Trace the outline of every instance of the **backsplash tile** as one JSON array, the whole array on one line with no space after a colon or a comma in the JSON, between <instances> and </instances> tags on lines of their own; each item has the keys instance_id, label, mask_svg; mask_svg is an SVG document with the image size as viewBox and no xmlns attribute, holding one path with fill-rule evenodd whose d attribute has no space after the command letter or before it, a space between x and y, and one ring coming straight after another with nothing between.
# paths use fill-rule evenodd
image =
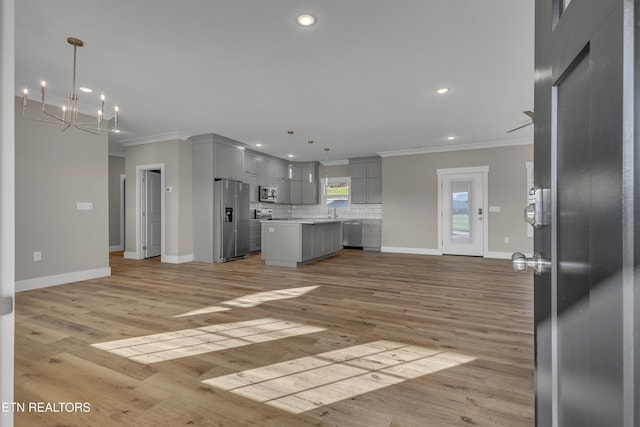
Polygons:
<instances>
[{"instance_id":1,"label":"backsplash tile","mask_svg":"<svg viewBox=\"0 0 640 427\"><path fill-rule=\"evenodd\" d=\"M256 208L269 208L273 210L273 218L278 219L305 218L315 219L328 218L333 216L333 209L330 210L323 205L287 205L268 203L250 203L252 218L253 212ZM350 218L373 219L382 219L382 214L383 208L382 204L353 204L347 208L337 208L336 211L338 218L350 219Z\"/></svg>"}]
</instances>

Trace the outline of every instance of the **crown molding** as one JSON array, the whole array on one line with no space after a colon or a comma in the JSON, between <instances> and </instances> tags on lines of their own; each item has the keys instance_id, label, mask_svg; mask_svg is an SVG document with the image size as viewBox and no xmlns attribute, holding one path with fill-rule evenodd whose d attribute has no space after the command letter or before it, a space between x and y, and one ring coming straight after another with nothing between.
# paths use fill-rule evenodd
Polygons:
<instances>
[{"instance_id":1,"label":"crown molding","mask_svg":"<svg viewBox=\"0 0 640 427\"><path fill-rule=\"evenodd\" d=\"M139 138L121 141L120 143L125 147L148 144L173 140L181 140L185 141L191 136L180 132L171 132L169 133L159 134L146 137Z\"/></svg>"},{"instance_id":2,"label":"crown molding","mask_svg":"<svg viewBox=\"0 0 640 427\"><path fill-rule=\"evenodd\" d=\"M433 153L458 151L478 149L497 148L510 146L529 145L533 144L533 137L529 138L513 139L508 140L484 142L478 143L455 145L451 145L431 147L425 147L400 150L385 151L377 153L382 157L390 157Z\"/></svg>"}]
</instances>

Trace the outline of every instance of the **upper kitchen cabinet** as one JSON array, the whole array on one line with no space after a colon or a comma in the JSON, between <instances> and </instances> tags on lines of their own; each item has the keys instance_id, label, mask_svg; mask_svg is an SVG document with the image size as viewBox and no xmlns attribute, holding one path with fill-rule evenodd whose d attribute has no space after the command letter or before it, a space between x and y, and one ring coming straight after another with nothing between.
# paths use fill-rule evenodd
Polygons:
<instances>
[{"instance_id":1,"label":"upper kitchen cabinet","mask_svg":"<svg viewBox=\"0 0 640 427\"><path fill-rule=\"evenodd\" d=\"M263 163L261 157L247 150L244 152L244 165L243 182L250 184L250 195L249 202L259 202L259 178Z\"/></svg>"},{"instance_id":2,"label":"upper kitchen cabinet","mask_svg":"<svg viewBox=\"0 0 640 427\"><path fill-rule=\"evenodd\" d=\"M243 165L244 155L244 150L221 142L215 142L214 149L215 171L215 178L222 179L228 179L232 180L243 181L243 177L244 169Z\"/></svg>"},{"instance_id":3,"label":"upper kitchen cabinet","mask_svg":"<svg viewBox=\"0 0 640 427\"><path fill-rule=\"evenodd\" d=\"M310 162L308 163L297 163L292 166L291 193L291 204L298 205L313 205L318 204L319 190L319 166L318 162Z\"/></svg>"},{"instance_id":4,"label":"upper kitchen cabinet","mask_svg":"<svg viewBox=\"0 0 640 427\"><path fill-rule=\"evenodd\" d=\"M377 204L382 203L382 178L381 157L367 157L365 158L356 158L350 159L351 179L351 202L355 204Z\"/></svg>"},{"instance_id":5,"label":"upper kitchen cabinet","mask_svg":"<svg viewBox=\"0 0 640 427\"><path fill-rule=\"evenodd\" d=\"M262 161L261 157L247 150L244 155L244 172L255 175L259 175Z\"/></svg>"}]
</instances>

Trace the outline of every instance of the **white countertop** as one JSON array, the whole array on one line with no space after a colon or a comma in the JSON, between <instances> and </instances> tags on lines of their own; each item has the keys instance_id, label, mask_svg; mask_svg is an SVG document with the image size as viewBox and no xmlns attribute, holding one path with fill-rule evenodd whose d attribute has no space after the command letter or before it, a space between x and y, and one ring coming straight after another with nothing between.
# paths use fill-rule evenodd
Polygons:
<instances>
[{"instance_id":1,"label":"white countertop","mask_svg":"<svg viewBox=\"0 0 640 427\"><path fill-rule=\"evenodd\" d=\"M306 218L302 219L283 219L265 220L261 220L261 223L287 223L292 224L290 223L301 224L314 224L331 223L342 222L342 219L321 219Z\"/></svg>"}]
</instances>

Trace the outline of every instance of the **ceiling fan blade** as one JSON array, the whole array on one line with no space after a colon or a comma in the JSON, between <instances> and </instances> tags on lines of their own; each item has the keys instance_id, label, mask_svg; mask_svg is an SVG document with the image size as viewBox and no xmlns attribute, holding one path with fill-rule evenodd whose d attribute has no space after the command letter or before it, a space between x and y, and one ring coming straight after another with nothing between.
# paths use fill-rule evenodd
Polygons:
<instances>
[{"instance_id":1,"label":"ceiling fan blade","mask_svg":"<svg viewBox=\"0 0 640 427\"><path fill-rule=\"evenodd\" d=\"M526 124L513 129L506 132L506 133L510 133L523 128L529 126L533 124L533 122L530 122Z\"/></svg>"}]
</instances>

